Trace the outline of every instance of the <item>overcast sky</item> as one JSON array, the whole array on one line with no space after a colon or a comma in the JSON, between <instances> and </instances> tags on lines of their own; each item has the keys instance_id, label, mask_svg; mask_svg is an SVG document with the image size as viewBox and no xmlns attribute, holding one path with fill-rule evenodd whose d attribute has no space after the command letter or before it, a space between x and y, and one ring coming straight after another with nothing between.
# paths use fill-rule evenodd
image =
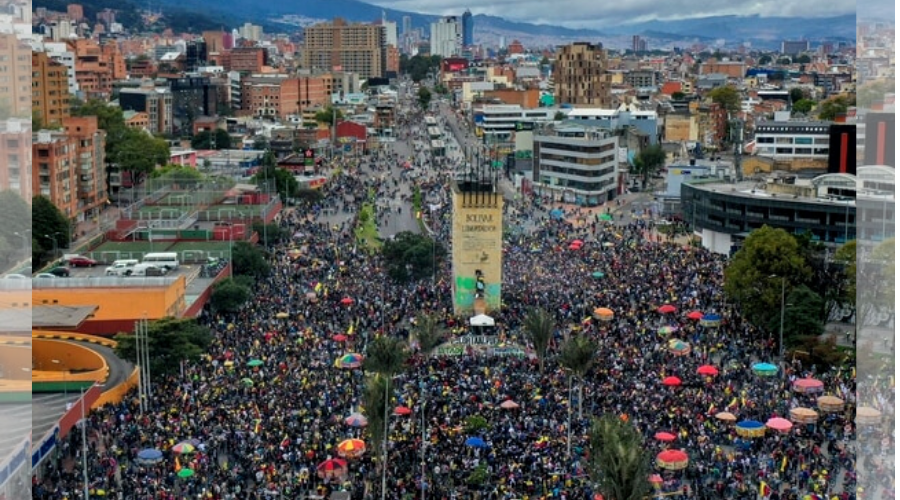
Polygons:
<instances>
[{"instance_id":1,"label":"overcast sky","mask_svg":"<svg viewBox=\"0 0 900 500\"><path fill-rule=\"evenodd\" d=\"M657 19L663 20L725 15L742 15L823 17L856 13L856 3L840 0L751 0L741 2L730 0L626 0L622 1L608 0L491 0L487 1L459 0L368 0L368 2L385 7L427 14L460 15L467 7L475 14L486 14L499 16L511 20L551 24L570 27L598 27ZM891 0L876 0L872 3L883 3L893 6Z\"/></svg>"}]
</instances>

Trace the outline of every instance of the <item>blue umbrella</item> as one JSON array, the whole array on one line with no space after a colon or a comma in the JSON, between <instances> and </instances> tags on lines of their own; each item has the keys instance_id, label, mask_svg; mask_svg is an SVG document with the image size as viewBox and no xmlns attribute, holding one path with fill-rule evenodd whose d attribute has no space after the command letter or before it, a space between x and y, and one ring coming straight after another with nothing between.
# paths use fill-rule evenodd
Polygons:
<instances>
[{"instance_id":1,"label":"blue umbrella","mask_svg":"<svg viewBox=\"0 0 900 500\"><path fill-rule=\"evenodd\" d=\"M157 449L145 449L138 452L137 456L137 460L139 463L150 464L159 463L162 459L163 455L161 451Z\"/></svg>"},{"instance_id":2,"label":"blue umbrella","mask_svg":"<svg viewBox=\"0 0 900 500\"><path fill-rule=\"evenodd\" d=\"M770 363L756 363L751 367L754 372L755 373L760 376L771 376L776 374L778 370L776 366Z\"/></svg>"},{"instance_id":3,"label":"blue umbrella","mask_svg":"<svg viewBox=\"0 0 900 500\"><path fill-rule=\"evenodd\" d=\"M740 437L752 437L750 438L762 437L765 433L766 429L764 424L758 421L752 420L746 420L738 423L736 426L736 431Z\"/></svg>"},{"instance_id":4,"label":"blue umbrella","mask_svg":"<svg viewBox=\"0 0 900 500\"><path fill-rule=\"evenodd\" d=\"M702 326L709 327L718 327L721 322L721 316L716 314L706 314L701 318L700 322Z\"/></svg>"},{"instance_id":5,"label":"blue umbrella","mask_svg":"<svg viewBox=\"0 0 900 500\"><path fill-rule=\"evenodd\" d=\"M465 441L465 445L468 446L478 448L487 448L487 444L479 437L470 437Z\"/></svg>"},{"instance_id":6,"label":"blue umbrella","mask_svg":"<svg viewBox=\"0 0 900 500\"><path fill-rule=\"evenodd\" d=\"M554 209L549 212L550 217L554 219L562 219L564 215L563 211L559 209Z\"/></svg>"}]
</instances>

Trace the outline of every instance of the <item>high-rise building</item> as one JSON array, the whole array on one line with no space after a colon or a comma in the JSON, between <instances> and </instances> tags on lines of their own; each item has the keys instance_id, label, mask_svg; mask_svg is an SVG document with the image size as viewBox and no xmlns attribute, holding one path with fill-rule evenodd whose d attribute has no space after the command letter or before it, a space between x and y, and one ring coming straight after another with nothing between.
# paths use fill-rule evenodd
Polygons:
<instances>
[{"instance_id":1,"label":"high-rise building","mask_svg":"<svg viewBox=\"0 0 900 500\"><path fill-rule=\"evenodd\" d=\"M69 116L70 104L70 95L68 89L68 83L67 68L62 64L52 59L44 52L32 52L32 113L41 118L41 123L45 125L59 125L64 117Z\"/></svg>"},{"instance_id":2,"label":"high-rise building","mask_svg":"<svg viewBox=\"0 0 900 500\"><path fill-rule=\"evenodd\" d=\"M0 34L0 60L4 61L3 81L0 81L0 102L8 111L9 115L22 116L30 116L32 101L32 93L31 68L28 64L31 58L31 47L19 40L15 34L11 33Z\"/></svg>"},{"instance_id":3,"label":"high-rise building","mask_svg":"<svg viewBox=\"0 0 900 500\"><path fill-rule=\"evenodd\" d=\"M202 31L202 37L206 44L207 53L218 53L231 48L232 47L225 47L224 39L225 33L220 30L214 30L210 31Z\"/></svg>"},{"instance_id":4,"label":"high-rise building","mask_svg":"<svg viewBox=\"0 0 900 500\"><path fill-rule=\"evenodd\" d=\"M77 23L84 19L84 13L83 6L79 4L67 4L67 16Z\"/></svg>"},{"instance_id":5,"label":"high-rise building","mask_svg":"<svg viewBox=\"0 0 900 500\"><path fill-rule=\"evenodd\" d=\"M462 47L462 27L457 17L453 16L449 16L441 19L436 22L431 23L430 51L431 55L438 55L442 57L452 57L460 54Z\"/></svg>"},{"instance_id":6,"label":"high-rise building","mask_svg":"<svg viewBox=\"0 0 900 500\"><path fill-rule=\"evenodd\" d=\"M589 106L605 108L611 107L612 102L609 78L607 71L608 65L607 54L600 44L594 45L587 42L577 42L572 44L559 47L556 53L553 75L555 86L555 98L557 104L567 104L575 106Z\"/></svg>"},{"instance_id":7,"label":"high-rise building","mask_svg":"<svg viewBox=\"0 0 900 500\"><path fill-rule=\"evenodd\" d=\"M301 58L301 66L306 69L339 70L357 73L364 78L382 77L384 73L386 38L384 26L356 23L350 24L338 17L332 22L321 23L305 28Z\"/></svg>"},{"instance_id":8,"label":"high-rise building","mask_svg":"<svg viewBox=\"0 0 900 500\"><path fill-rule=\"evenodd\" d=\"M402 19L402 35L409 35L412 31L412 23L411 16L405 15Z\"/></svg>"},{"instance_id":9,"label":"high-rise building","mask_svg":"<svg viewBox=\"0 0 900 500\"><path fill-rule=\"evenodd\" d=\"M240 37L246 40L257 41L262 40L263 36L263 32L262 27L254 24L247 22L239 29Z\"/></svg>"},{"instance_id":10,"label":"high-rise building","mask_svg":"<svg viewBox=\"0 0 900 500\"><path fill-rule=\"evenodd\" d=\"M469 47L474 45L474 23L472 13L467 9L462 16L462 45L465 47Z\"/></svg>"},{"instance_id":11,"label":"high-rise building","mask_svg":"<svg viewBox=\"0 0 900 500\"><path fill-rule=\"evenodd\" d=\"M632 52L639 53L647 51L647 42L638 35L633 35L632 40Z\"/></svg>"},{"instance_id":12,"label":"high-rise building","mask_svg":"<svg viewBox=\"0 0 900 500\"><path fill-rule=\"evenodd\" d=\"M802 40L800 41L783 41L782 43L781 50L782 54L791 56L799 54L799 53L809 51L810 45L808 40Z\"/></svg>"},{"instance_id":13,"label":"high-rise building","mask_svg":"<svg viewBox=\"0 0 900 500\"><path fill-rule=\"evenodd\" d=\"M105 158L105 148L106 132L98 128L98 119L95 115L85 117L69 117L63 120L64 131L69 137L75 139L76 159L76 174L74 190L77 200L77 220L82 220L99 216L102 209L108 201Z\"/></svg>"},{"instance_id":14,"label":"high-rise building","mask_svg":"<svg viewBox=\"0 0 900 500\"><path fill-rule=\"evenodd\" d=\"M0 191L10 190L16 192L26 200L30 200L32 196L32 133L28 121L16 119L0 121Z\"/></svg>"},{"instance_id":15,"label":"high-rise building","mask_svg":"<svg viewBox=\"0 0 900 500\"><path fill-rule=\"evenodd\" d=\"M172 99L172 93L168 88L162 87L157 88L151 84L140 88L128 89L120 89L119 103L123 111L129 111L144 112L148 114L150 132L169 135L173 132Z\"/></svg>"},{"instance_id":16,"label":"high-rise building","mask_svg":"<svg viewBox=\"0 0 900 500\"><path fill-rule=\"evenodd\" d=\"M32 154L34 164L32 184L34 188L34 194L46 196L69 220L76 220L78 202L76 185L77 181L77 140L60 131L40 130L33 135Z\"/></svg>"}]
</instances>

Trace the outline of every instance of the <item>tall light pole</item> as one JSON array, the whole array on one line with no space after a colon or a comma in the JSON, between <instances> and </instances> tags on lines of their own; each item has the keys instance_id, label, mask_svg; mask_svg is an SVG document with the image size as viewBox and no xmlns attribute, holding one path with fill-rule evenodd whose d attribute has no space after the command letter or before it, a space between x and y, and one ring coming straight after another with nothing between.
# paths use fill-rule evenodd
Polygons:
<instances>
[{"instance_id":1,"label":"tall light pole","mask_svg":"<svg viewBox=\"0 0 900 500\"><path fill-rule=\"evenodd\" d=\"M22 238L22 242L23 254L24 252L26 257L28 255L29 241L26 235L28 233L32 233L32 229L27 229L21 232L14 232L13 234Z\"/></svg>"},{"instance_id":2,"label":"tall light pole","mask_svg":"<svg viewBox=\"0 0 900 500\"><path fill-rule=\"evenodd\" d=\"M53 255L54 259L58 258L58 243L55 236L62 233L56 232L54 232L53 235L49 235L45 234L44 237L51 240L51 242L53 246Z\"/></svg>"}]
</instances>

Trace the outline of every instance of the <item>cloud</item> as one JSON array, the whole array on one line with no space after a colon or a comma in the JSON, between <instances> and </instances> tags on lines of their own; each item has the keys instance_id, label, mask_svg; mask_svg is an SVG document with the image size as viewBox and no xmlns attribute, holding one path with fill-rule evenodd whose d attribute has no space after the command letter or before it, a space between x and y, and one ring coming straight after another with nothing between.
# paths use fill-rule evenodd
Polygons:
<instances>
[{"instance_id":1,"label":"cloud","mask_svg":"<svg viewBox=\"0 0 900 500\"><path fill-rule=\"evenodd\" d=\"M509 20L551 24L575 28L600 28L619 24L655 20L670 20L721 15L759 15L765 17L825 17L855 13L856 3L840 0L818 0L812 9L809 0L750 0L746 2L735 2L731 0L706 0L701 3L694 0L671 0L663 2L656 0L630 0L623 2L587 0L565 0L549 3L545 0L492 0L486 3L470 5L460 0L368 0L380 6L402 10L441 15L460 15L467 7L475 14L495 15Z\"/></svg>"}]
</instances>

